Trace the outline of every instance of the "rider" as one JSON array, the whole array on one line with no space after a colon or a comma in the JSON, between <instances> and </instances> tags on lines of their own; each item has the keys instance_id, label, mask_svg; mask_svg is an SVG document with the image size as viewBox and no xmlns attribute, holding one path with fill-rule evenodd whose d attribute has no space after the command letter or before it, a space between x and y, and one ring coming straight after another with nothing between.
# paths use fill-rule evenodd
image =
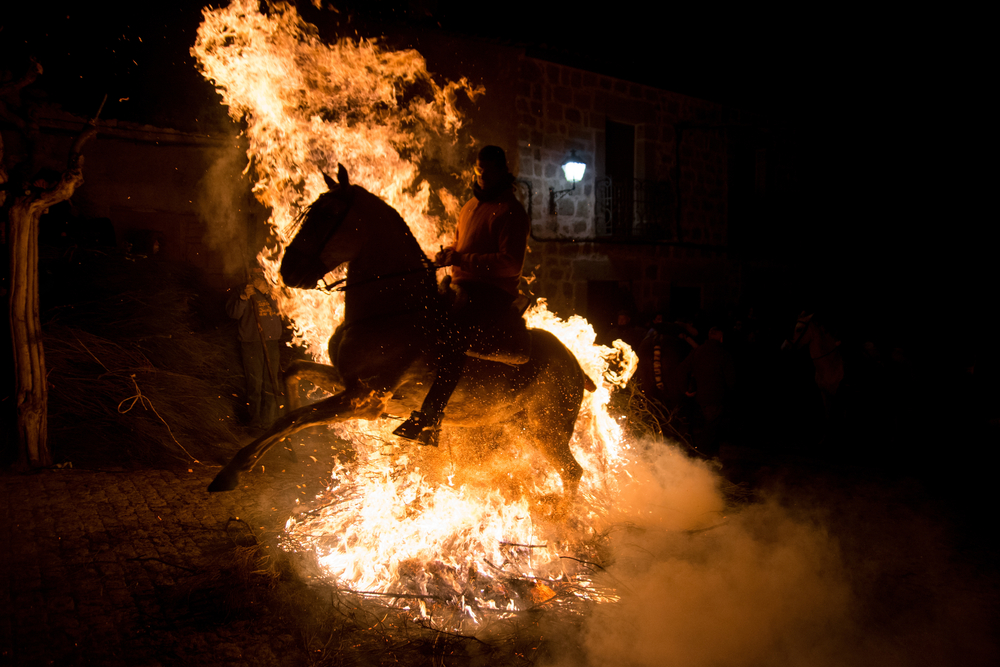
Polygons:
<instances>
[{"instance_id":1,"label":"rider","mask_svg":"<svg viewBox=\"0 0 1000 667\"><path fill-rule=\"evenodd\" d=\"M494 328L518 296L518 287L526 253L529 225L527 213L513 193L514 176L508 170L505 152L498 146L486 146L480 150L475 167L474 197L461 210L457 227L455 244L440 251L434 259L438 267L451 266L452 283L458 293L452 315L455 326L438 349L437 376L424 400L421 410L412 412L411 416L393 432L397 436L436 446L444 409L461 376L467 351L478 335Z\"/></svg>"}]
</instances>

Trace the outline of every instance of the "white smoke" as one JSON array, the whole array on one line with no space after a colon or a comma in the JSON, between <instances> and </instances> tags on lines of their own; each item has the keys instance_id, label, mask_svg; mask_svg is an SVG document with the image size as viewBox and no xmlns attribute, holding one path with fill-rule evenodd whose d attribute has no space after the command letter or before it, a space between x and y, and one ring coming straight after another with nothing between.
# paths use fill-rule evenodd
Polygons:
<instances>
[{"instance_id":1,"label":"white smoke","mask_svg":"<svg viewBox=\"0 0 1000 667\"><path fill-rule=\"evenodd\" d=\"M718 515L706 529L688 531L714 514L722 482L704 466L667 447L649 468L649 479L637 481L630 511L619 516L619 528L611 532L611 563L595 582L616 589L620 601L597 606L578 627L552 626L549 636L558 634L543 667L653 666L714 667L758 665L826 667L864 665L994 665L999 657L996 632L997 582L957 553L945 523L908 490L853 482L829 484L813 481Z\"/></svg>"}]
</instances>

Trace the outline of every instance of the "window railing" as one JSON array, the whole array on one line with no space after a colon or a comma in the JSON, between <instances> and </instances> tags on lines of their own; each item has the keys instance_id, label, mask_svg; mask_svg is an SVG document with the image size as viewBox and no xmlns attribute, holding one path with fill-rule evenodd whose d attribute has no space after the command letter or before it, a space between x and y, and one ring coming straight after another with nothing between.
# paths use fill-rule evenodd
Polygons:
<instances>
[{"instance_id":1,"label":"window railing","mask_svg":"<svg viewBox=\"0 0 1000 667\"><path fill-rule=\"evenodd\" d=\"M595 230L598 237L610 240L670 240L675 238L675 208L676 202L672 186L669 182L638 179L618 179L607 177L595 182Z\"/></svg>"}]
</instances>

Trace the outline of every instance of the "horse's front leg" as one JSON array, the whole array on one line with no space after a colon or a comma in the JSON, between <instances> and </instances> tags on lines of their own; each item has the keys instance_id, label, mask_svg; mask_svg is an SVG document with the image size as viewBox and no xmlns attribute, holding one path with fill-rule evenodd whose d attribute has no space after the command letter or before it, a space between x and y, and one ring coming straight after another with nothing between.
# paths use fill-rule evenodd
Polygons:
<instances>
[{"instance_id":1,"label":"horse's front leg","mask_svg":"<svg viewBox=\"0 0 1000 667\"><path fill-rule=\"evenodd\" d=\"M293 362L285 372L283 377L289 409L286 411L290 413L301 407L301 401L299 395L299 386L302 381L307 381L327 392L334 395L343 389L345 384L336 368L332 366L308 361L297 360Z\"/></svg>"},{"instance_id":2,"label":"horse's front leg","mask_svg":"<svg viewBox=\"0 0 1000 667\"><path fill-rule=\"evenodd\" d=\"M208 488L210 492L230 491L237 487L240 472L249 472L260 458L274 445L293 434L312 426L354 419L376 419L382 415L391 394L381 394L371 391L352 390L344 392L310 405L299 408L280 418L261 436L240 450L215 478Z\"/></svg>"}]
</instances>

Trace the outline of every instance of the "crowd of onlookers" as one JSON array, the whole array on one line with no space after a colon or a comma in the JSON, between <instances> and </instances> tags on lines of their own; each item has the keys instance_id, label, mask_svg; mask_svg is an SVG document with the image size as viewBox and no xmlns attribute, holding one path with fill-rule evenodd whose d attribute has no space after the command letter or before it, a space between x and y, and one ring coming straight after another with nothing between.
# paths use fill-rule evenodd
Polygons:
<instances>
[{"instance_id":1,"label":"crowd of onlookers","mask_svg":"<svg viewBox=\"0 0 1000 667\"><path fill-rule=\"evenodd\" d=\"M855 319L787 309L761 317L748 307L738 314L716 315L705 312L689 318L668 318L662 312L634 317L626 309L619 312L616 321L598 340L606 345L619 338L633 348L640 362L631 384L648 401L661 423L669 419L671 438L682 439L706 456L716 456L725 445L759 448L792 448L803 454L835 451L886 458L909 455L912 439L960 437L972 441L1000 433L1000 396L990 362L971 342L960 351L953 339L948 350L930 345L919 335L908 337L882 333Z\"/></svg>"}]
</instances>

